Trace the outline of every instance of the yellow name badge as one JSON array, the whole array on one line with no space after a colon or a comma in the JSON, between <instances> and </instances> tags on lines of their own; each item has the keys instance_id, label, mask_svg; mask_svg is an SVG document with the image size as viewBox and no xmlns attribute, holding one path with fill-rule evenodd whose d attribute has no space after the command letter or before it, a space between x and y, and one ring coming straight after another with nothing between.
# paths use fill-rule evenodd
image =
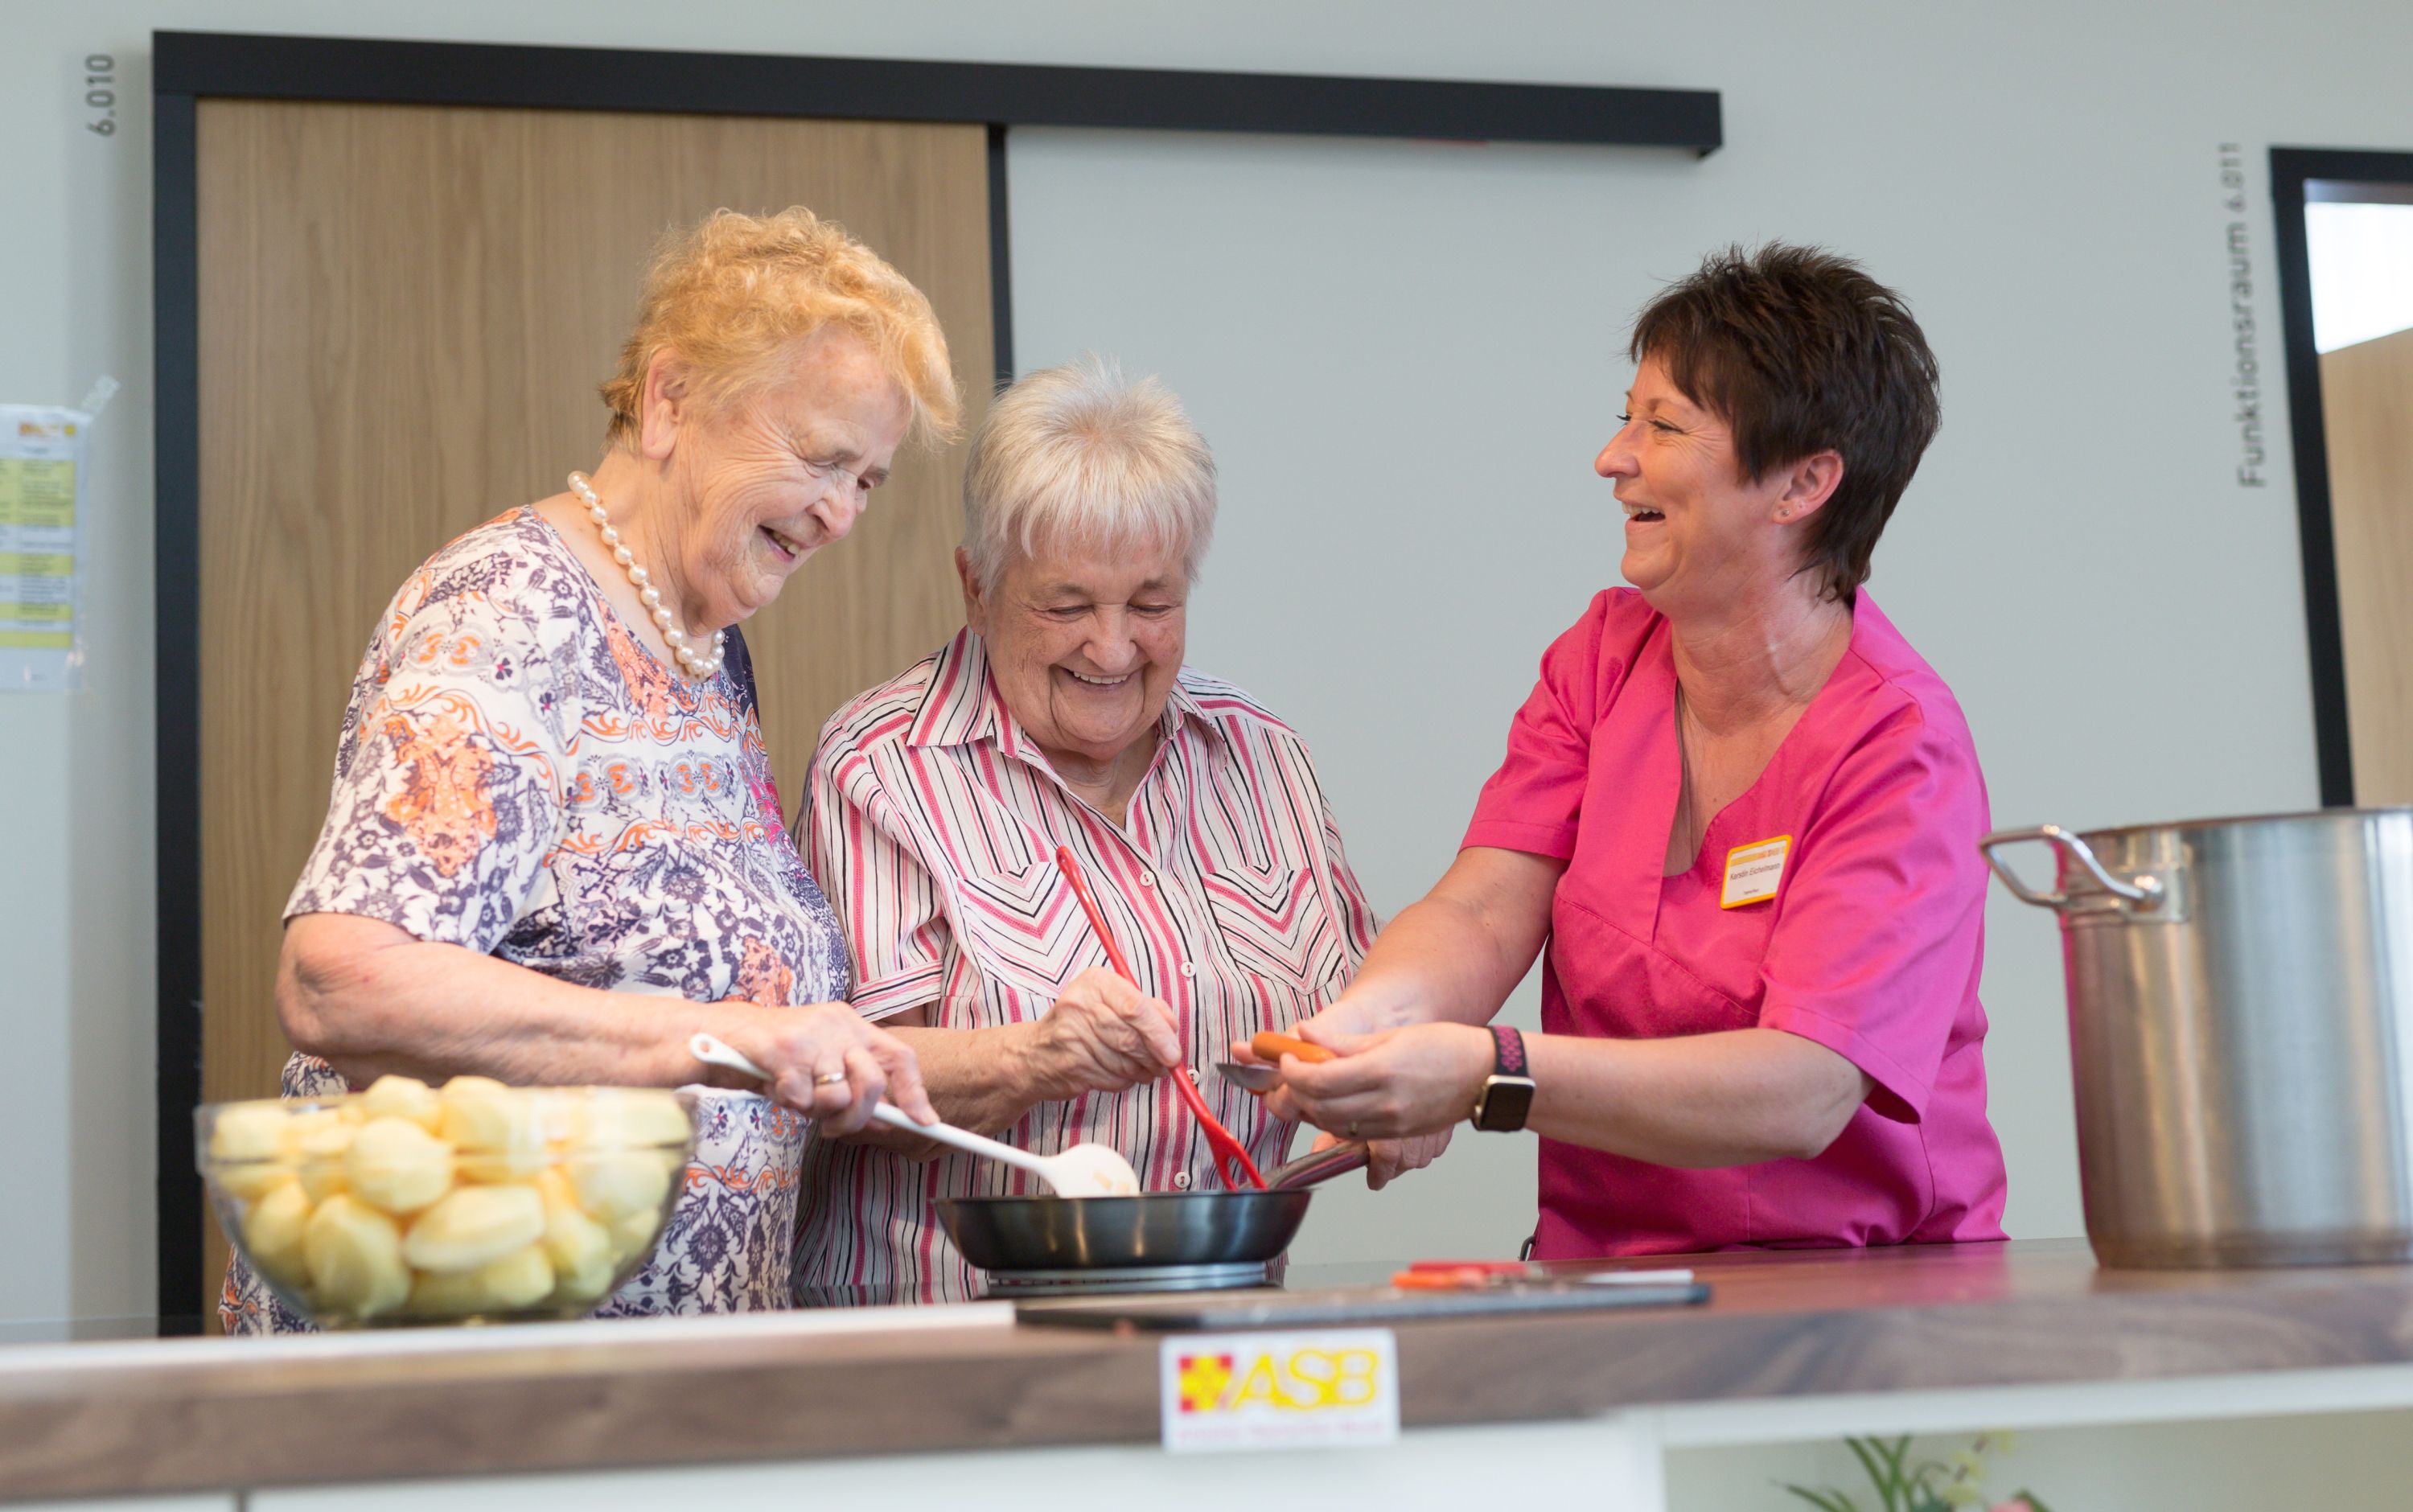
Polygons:
<instances>
[{"instance_id":1,"label":"yellow name badge","mask_svg":"<svg viewBox=\"0 0 2413 1512\"><path fill-rule=\"evenodd\" d=\"M1397 1344L1391 1329L1372 1328L1267 1333L1229 1333L1169 1337L1160 1346L1162 1444L1176 1453L1370 1445L1396 1441L1399 1423Z\"/></svg>"},{"instance_id":2,"label":"yellow name badge","mask_svg":"<svg viewBox=\"0 0 2413 1512\"><path fill-rule=\"evenodd\" d=\"M1774 898L1779 889L1792 838L1784 836L1734 848L1727 853L1721 904L1723 909L1731 909Z\"/></svg>"}]
</instances>

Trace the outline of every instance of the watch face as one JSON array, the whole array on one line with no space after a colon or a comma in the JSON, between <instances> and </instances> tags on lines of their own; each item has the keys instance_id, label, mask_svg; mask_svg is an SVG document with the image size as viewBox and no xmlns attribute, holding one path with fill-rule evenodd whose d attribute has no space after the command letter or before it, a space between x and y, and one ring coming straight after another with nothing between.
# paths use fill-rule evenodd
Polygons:
<instances>
[{"instance_id":1,"label":"watch face","mask_svg":"<svg viewBox=\"0 0 2413 1512\"><path fill-rule=\"evenodd\" d=\"M1488 1082L1475 1122L1477 1129L1488 1132L1512 1132L1521 1130L1525 1125L1534 1091L1534 1083L1528 1077L1495 1076Z\"/></svg>"}]
</instances>

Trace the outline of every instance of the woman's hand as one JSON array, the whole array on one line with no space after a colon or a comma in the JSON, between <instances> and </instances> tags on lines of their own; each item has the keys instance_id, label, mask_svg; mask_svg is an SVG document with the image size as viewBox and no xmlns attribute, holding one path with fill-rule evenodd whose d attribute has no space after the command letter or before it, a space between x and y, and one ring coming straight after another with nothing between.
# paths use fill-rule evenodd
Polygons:
<instances>
[{"instance_id":1,"label":"woman's hand","mask_svg":"<svg viewBox=\"0 0 2413 1512\"><path fill-rule=\"evenodd\" d=\"M863 1130L882 1098L894 1103L917 1121L927 1124L939 1119L925 1090L914 1051L898 1038L865 1020L848 1005L834 1002L768 1010L757 1004L731 1002L720 1007L752 1010L728 1028L715 1032L772 1075L771 1094L822 1122L824 1134L838 1137Z\"/></svg>"},{"instance_id":2,"label":"woman's hand","mask_svg":"<svg viewBox=\"0 0 2413 1512\"><path fill-rule=\"evenodd\" d=\"M1428 1020L1433 1016L1396 988L1354 983L1320 1011L1284 1031L1317 1044L1332 1045L1337 1039L1367 1037Z\"/></svg>"},{"instance_id":3,"label":"woman's hand","mask_svg":"<svg viewBox=\"0 0 2413 1512\"><path fill-rule=\"evenodd\" d=\"M1031 1087L1045 1100L1065 1100L1091 1091L1113 1092L1157 1080L1184 1060L1174 1012L1164 1001L1146 995L1111 971L1093 967L1074 977L1047 1014L1036 1022L1023 1050Z\"/></svg>"},{"instance_id":4,"label":"woman's hand","mask_svg":"<svg viewBox=\"0 0 2413 1512\"><path fill-rule=\"evenodd\" d=\"M1366 1039L1411 1023L1395 1005L1378 1002L1375 995L1348 989L1320 1011L1280 1030L1284 1034L1324 1045ZM1273 1116L1287 1122L1309 1121L1280 1084L1261 1094ZM1267 1061L1256 1053L1250 1039L1237 1039L1228 1051L1233 1061L1249 1066L1268 1066L1279 1072L1282 1065ZM1283 1064L1295 1058L1285 1057Z\"/></svg>"},{"instance_id":5,"label":"woman's hand","mask_svg":"<svg viewBox=\"0 0 2413 1512\"><path fill-rule=\"evenodd\" d=\"M1401 1175L1432 1164L1447 1148L1454 1129L1445 1127L1436 1133L1398 1140L1368 1140L1367 1184L1369 1190L1379 1191ZM1320 1151L1343 1142L1342 1135L1320 1131L1310 1150Z\"/></svg>"},{"instance_id":6,"label":"woman's hand","mask_svg":"<svg viewBox=\"0 0 2413 1512\"><path fill-rule=\"evenodd\" d=\"M1469 1116L1477 1094L1494 1066L1494 1039L1487 1030L1459 1023L1419 1024L1368 1035L1343 1034L1321 1022L1321 1016L1299 1025L1299 1035L1334 1051L1335 1060L1312 1064L1288 1054L1281 1059L1282 1086L1267 1095L1267 1104L1277 1117L1298 1118L1346 1137L1387 1142L1440 1134ZM1437 1145L1429 1151L1399 1151L1394 1158L1403 1163L1383 1175L1384 1179L1428 1162L1440 1151Z\"/></svg>"}]
</instances>

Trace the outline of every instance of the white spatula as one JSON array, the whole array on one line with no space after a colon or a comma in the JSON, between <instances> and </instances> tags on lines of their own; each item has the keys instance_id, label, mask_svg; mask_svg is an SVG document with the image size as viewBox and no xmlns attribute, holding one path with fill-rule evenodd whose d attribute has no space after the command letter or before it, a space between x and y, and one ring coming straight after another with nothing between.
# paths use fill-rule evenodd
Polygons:
<instances>
[{"instance_id":1,"label":"white spatula","mask_svg":"<svg viewBox=\"0 0 2413 1512\"><path fill-rule=\"evenodd\" d=\"M1135 1196L1142 1191L1135 1171L1118 1152L1096 1143L1077 1144L1054 1156L1040 1156L944 1123L922 1124L884 1101L874 1108L872 1117L890 1126L1023 1169L1042 1178L1059 1197ZM707 1032L697 1032L689 1042L690 1054L699 1061L740 1072L769 1084L771 1075L747 1057Z\"/></svg>"}]
</instances>

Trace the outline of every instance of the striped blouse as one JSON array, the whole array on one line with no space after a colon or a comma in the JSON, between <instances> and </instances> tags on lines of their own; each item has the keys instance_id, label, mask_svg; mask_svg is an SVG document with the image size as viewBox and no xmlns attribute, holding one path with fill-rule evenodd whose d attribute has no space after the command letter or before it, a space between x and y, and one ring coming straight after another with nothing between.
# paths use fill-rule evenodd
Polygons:
<instances>
[{"instance_id":1,"label":"striped blouse","mask_svg":"<svg viewBox=\"0 0 2413 1512\"><path fill-rule=\"evenodd\" d=\"M1073 976L1107 959L1053 859L1058 844L1072 847L1142 987L1174 1007L1195 1082L1261 1169L1282 1159L1295 1126L1269 1119L1257 1100L1208 1069L1258 1030L1284 1027L1322 1008L1355 971L1377 928L1300 736L1237 689L1184 668L1166 704L1158 750L1119 829L1064 786L997 694L980 638L966 630L938 654L842 708L823 732L797 823L799 847L837 912L855 967L852 1003L873 1020L928 1003L932 1028L978 1029L1041 1017ZM940 1196L1022 1193L1030 1178L1005 1166L950 1152L927 1162L813 1137L804 1156L796 1280L805 1300L866 1288L901 1297L953 1298L976 1293L975 1278L937 1224L933 1204ZM1219 1185L1206 1141L1167 1082L1037 1105L1000 1138L1044 1154L1091 1140L1120 1149L1151 1191Z\"/></svg>"}]
</instances>

